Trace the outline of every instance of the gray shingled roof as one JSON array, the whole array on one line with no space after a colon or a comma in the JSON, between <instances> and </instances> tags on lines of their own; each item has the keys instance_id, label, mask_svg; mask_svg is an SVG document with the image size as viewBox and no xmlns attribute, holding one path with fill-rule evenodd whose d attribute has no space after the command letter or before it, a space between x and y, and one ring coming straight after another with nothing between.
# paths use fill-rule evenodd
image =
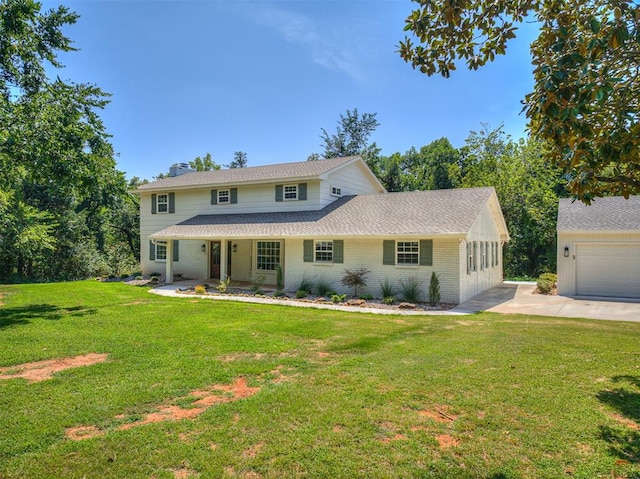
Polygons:
<instances>
[{"instance_id":1,"label":"gray shingled roof","mask_svg":"<svg viewBox=\"0 0 640 479\"><path fill-rule=\"evenodd\" d=\"M567 198L560 199L559 206L557 226L558 231L611 231L640 230L640 196L630 196L628 200L621 197L613 197L597 198L591 201L591 205L585 205L584 203Z\"/></svg>"},{"instance_id":2,"label":"gray shingled roof","mask_svg":"<svg viewBox=\"0 0 640 479\"><path fill-rule=\"evenodd\" d=\"M241 168L222 169L214 171L186 173L178 176L166 178L139 186L137 190L160 190L215 185L231 185L283 180L292 181L305 178L316 178L332 170L360 158L356 156L349 157L336 158L313 161L307 161Z\"/></svg>"},{"instance_id":3,"label":"gray shingled roof","mask_svg":"<svg viewBox=\"0 0 640 479\"><path fill-rule=\"evenodd\" d=\"M412 235L465 235L479 215L481 209L495 193L494 188L461 189L392 193L343 197L321 210L314 211L249 214L200 215L150 235L154 238L204 238L217 237L232 238L255 237L326 237ZM509 238L505 227L504 238Z\"/></svg>"}]
</instances>

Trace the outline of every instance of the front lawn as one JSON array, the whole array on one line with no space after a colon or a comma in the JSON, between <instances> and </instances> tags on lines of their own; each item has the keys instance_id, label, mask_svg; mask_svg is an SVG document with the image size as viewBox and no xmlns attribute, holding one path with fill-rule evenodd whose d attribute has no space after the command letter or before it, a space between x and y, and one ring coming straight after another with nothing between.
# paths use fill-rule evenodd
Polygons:
<instances>
[{"instance_id":1,"label":"front lawn","mask_svg":"<svg viewBox=\"0 0 640 479\"><path fill-rule=\"evenodd\" d=\"M70 283L0 286L0 367L5 375L22 373L21 363L66 358L101 358L102 362L61 370L47 380L0 379L0 478L12 478L343 478L409 477L506 479L511 478L640 478L640 323L558 319L519 315L479 314L468 316L385 316L150 295L145 288L116 283L77 282Z\"/></svg>"}]
</instances>

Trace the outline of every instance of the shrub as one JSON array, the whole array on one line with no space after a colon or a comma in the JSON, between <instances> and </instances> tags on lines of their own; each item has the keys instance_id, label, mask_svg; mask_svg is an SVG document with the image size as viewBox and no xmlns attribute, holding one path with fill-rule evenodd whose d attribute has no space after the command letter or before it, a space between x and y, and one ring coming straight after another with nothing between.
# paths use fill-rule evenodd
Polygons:
<instances>
[{"instance_id":1,"label":"shrub","mask_svg":"<svg viewBox=\"0 0 640 479\"><path fill-rule=\"evenodd\" d=\"M326 296L331 291L331 287L329 283L323 278L322 278L317 282L316 286L316 290L319 296Z\"/></svg>"},{"instance_id":2,"label":"shrub","mask_svg":"<svg viewBox=\"0 0 640 479\"><path fill-rule=\"evenodd\" d=\"M552 289L553 289L553 283L547 280L542 279L538 279L537 284L537 288L539 293L542 294L546 294L544 295L550 294Z\"/></svg>"},{"instance_id":3,"label":"shrub","mask_svg":"<svg viewBox=\"0 0 640 479\"><path fill-rule=\"evenodd\" d=\"M338 294L337 293L337 292L333 290L330 290L326 292L326 296L330 298L334 295Z\"/></svg>"},{"instance_id":4,"label":"shrub","mask_svg":"<svg viewBox=\"0 0 640 479\"><path fill-rule=\"evenodd\" d=\"M416 277L411 277L406 280L401 280L400 282L403 295L404 299L409 302L414 303L418 302L420 293L420 286L418 281Z\"/></svg>"},{"instance_id":5,"label":"shrub","mask_svg":"<svg viewBox=\"0 0 640 479\"><path fill-rule=\"evenodd\" d=\"M305 298L308 296L308 292L306 290L300 289L298 291L297 289L295 296L299 299Z\"/></svg>"},{"instance_id":6,"label":"shrub","mask_svg":"<svg viewBox=\"0 0 640 479\"><path fill-rule=\"evenodd\" d=\"M280 264L278 264L276 270L276 285L277 291L283 291L284 289L284 283L283 270Z\"/></svg>"},{"instance_id":7,"label":"shrub","mask_svg":"<svg viewBox=\"0 0 640 479\"><path fill-rule=\"evenodd\" d=\"M224 293L226 292L231 280L231 279L230 275L224 280L220 280L219 284L216 288L220 293Z\"/></svg>"},{"instance_id":8,"label":"shrub","mask_svg":"<svg viewBox=\"0 0 640 479\"><path fill-rule=\"evenodd\" d=\"M357 297L357 288L360 286L365 286L367 285L365 277L371 271L365 268L360 268L352 270L345 270L345 275L342 279L342 284L348 287L354 287L354 297Z\"/></svg>"},{"instance_id":9,"label":"shrub","mask_svg":"<svg viewBox=\"0 0 640 479\"><path fill-rule=\"evenodd\" d=\"M387 305L391 305L395 303L395 297L393 296L385 296L383 299L383 304Z\"/></svg>"},{"instance_id":10,"label":"shrub","mask_svg":"<svg viewBox=\"0 0 640 479\"><path fill-rule=\"evenodd\" d=\"M335 303L339 303L344 301L346 297L346 294L338 295L340 294L333 294L331 297L332 302Z\"/></svg>"},{"instance_id":11,"label":"shrub","mask_svg":"<svg viewBox=\"0 0 640 479\"><path fill-rule=\"evenodd\" d=\"M135 280L139 281L142 280L143 280L143 276L139 275L137 275L136 277L135 275Z\"/></svg>"},{"instance_id":12,"label":"shrub","mask_svg":"<svg viewBox=\"0 0 640 479\"><path fill-rule=\"evenodd\" d=\"M194 290L196 294L205 294L206 292L206 288L205 286L200 284L195 286Z\"/></svg>"},{"instance_id":13,"label":"shrub","mask_svg":"<svg viewBox=\"0 0 640 479\"><path fill-rule=\"evenodd\" d=\"M298 291L304 291L308 294L311 294L313 291L313 282L308 278L304 275L303 276L300 286L299 285Z\"/></svg>"},{"instance_id":14,"label":"shrub","mask_svg":"<svg viewBox=\"0 0 640 479\"><path fill-rule=\"evenodd\" d=\"M285 295L284 291L280 289L278 289L274 292L273 296L276 297L284 297Z\"/></svg>"},{"instance_id":15,"label":"shrub","mask_svg":"<svg viewBox=\"0 0 640 479\"><path fill-rule=\"evenodd\" d=\"M396 293L396 291L395 287L391 281L387 278L385 278L384 281L381 281L380 284L382 296L383 298L390 297L394 297Z\"/></svg>"},{"instance_id":16,"label":"shrub","mask_svg":"<svg viewBox=\"0 0 640 479\"><path fill-rule=\"evenodd\" d=\"M557 274L548 272L544 273L542 273L539 277L539 279L541 279L549 281L553 283L554 285L557 284Z\"/></svg>"},{"instance_id":17,"label":"shrub","mask_svg":"<svg viewBox=\"0 0 640 479\"><path fill-rule=\"evenodd\" d=\"M542 273L539 277L537 281L537 288L539 293L544 294L550 294L552 290L557 286L557 274L551 273Z\"/></svg>"},{"instance_id":18,"label":"shrub","mask_svg":"<svg viewBox=\"0 0 640 479\"><path fill-rule=\"evenodd\" d=\"M435 306L436 304L440 302L441 295L440 294L440 286L439 279L438 275L434 272L432 272L429 288L429 302L431 306Z\"/></svg>"},{"instance_id":19,"label":"shrub","mask_svg":"<svg viewBox=\"0 0 640 479\"><path fill-rule=\"evenodd\" d=\"M373 295L369 294L362 294L357 298L364 300L369 301L374 299Z\"/></svg>"}]
</instances>

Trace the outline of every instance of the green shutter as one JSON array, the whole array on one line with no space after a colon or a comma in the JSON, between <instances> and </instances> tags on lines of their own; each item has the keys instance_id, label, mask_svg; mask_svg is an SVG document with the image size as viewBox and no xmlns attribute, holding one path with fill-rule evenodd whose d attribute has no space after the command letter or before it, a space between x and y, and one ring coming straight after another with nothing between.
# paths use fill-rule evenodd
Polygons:
<instances>
[{"instance_id":1,"label":"green shutter","mask_svg":"<svg viewBox=\"0 0 640 479\"><path fill-rule=\"evenodd\" d=\"M420 258L420 265L425 266L433 266L433 240L420 240L419 252Z\"/></svg>"},{"instance_id":2,"label":"green shutter","mask_svg":"<svg viewBox=\"0 0 640 479\"><path fill-rule=\"evenodd\" d=\"M168 197L169 203L169 213L175 213L175 193L169 193Z\"/></svg>"},{"instance_id":3,"label":"green shutter","mask_svg":"<svg viewBox=\"0 0 640 479\"><path fill-rule=\"evenodd\" d=\"M303 261L306 262L313 262L314 256L314 244L313 240L304 240L303 245Z\"/></svg>"},{"instance_id":4,"label":"green shutter","mask_svg":"<svg viewBox=\"0 0 640 479\"><path fill-rule=\"evenodd\" d=\"M218 190L211 190L211 205L217 205L217 196Z\"/></svg>"},{"instance_id":5,"label":"green shutter","mask_svg":"<svg viewBox=\"0 0 640 479\"><path fill-rule=\"evenodd\" d=\"M155 246L151 240L149 240L149 260L154 261L155 259Z\"/></svg>"},{"instance_id":6,"label":"green shutter","mask_svg":"<svg viewBox=\"0 0 640 479\"><path fill-rule=\"evenodd\" d=\"M383 240L383 265L395 265L395 240Z\"/></svg>"},{"instance_id":7,"label":"green shutter","mask_svg":"<svg viewBox=\"0 0 640 479\"><path fill-rule=\"evenodd\" d=\"M333 240L333 263L343 263L344 249L344 244L343 240Z\"/></svg>"},{"instance_id":8,"label":"green shutter","mask_svg":"<svg viewBox=\"0 0 640 479\"><path fill-rule=\"evenodd\" d=\"M303 201L307 200L307 183L300 183L298 186L298 200Z\"/></svg>"},{"instance_id":9,"label":"green shutter","mask_svg":"<svg viewBox=\"0 0 640 479\"><path fill-rule=\"evenodd\" d=\"M231 188L230 191L230 203L233 204L237 204L238 200L237 192L237 188Z\"/></svg>"},{"instance_id":10,"label":"green shutter","mask_svg":"<svg viewBox=\"0 0 640 479\"><path fill-rule=\"evenodd\" d=\"M275 188L275 201L278 202L282 202L283 200L283 185L276 185Z\"/></svg>"},{"instance_id":11,"label":"green shutter","mask_svg":"<svg viewBox=\"0 0 640 479\"><path fill-rule=\"evenodd\" d=\"M152 194L151 197L151 214L156 214L157 212L156 208L157 200L157 196L156 194Z\"/></svg>"},{"instance_id":12,"label":"green shutter","mask_svg":"<svg viewBox=\"0 0 640 479\"><path fill-rule=\"evenodd\" d=\"M467 274L470 274L470 244L468 241L466 244L466 258Z\"/></svg>"},{"instance_id":13,"label":"green shutter","mask_svg":"<svg viewBox=\"0 0 640 479\"><path fill-rule=\"evenodd\" d=\"M179 240L173 240L173 261L179 261Z\"/></svg>"}]
</instances>

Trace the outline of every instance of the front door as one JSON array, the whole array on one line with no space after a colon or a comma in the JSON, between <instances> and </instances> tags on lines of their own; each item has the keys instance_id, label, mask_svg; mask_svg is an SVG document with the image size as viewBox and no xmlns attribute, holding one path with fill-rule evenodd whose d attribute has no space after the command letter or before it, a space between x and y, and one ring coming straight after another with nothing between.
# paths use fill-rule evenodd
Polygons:
<instances>
[{"instance_id":1,"label":"front door","mask_svg":"<svg viewBox=\"0 0 640 479\"><path fill-rule=\"evenodd\" d=\"M212 241L210 244L210 278L220 280L221 249L221 241Z\"/></svg>"}]
</instances>

